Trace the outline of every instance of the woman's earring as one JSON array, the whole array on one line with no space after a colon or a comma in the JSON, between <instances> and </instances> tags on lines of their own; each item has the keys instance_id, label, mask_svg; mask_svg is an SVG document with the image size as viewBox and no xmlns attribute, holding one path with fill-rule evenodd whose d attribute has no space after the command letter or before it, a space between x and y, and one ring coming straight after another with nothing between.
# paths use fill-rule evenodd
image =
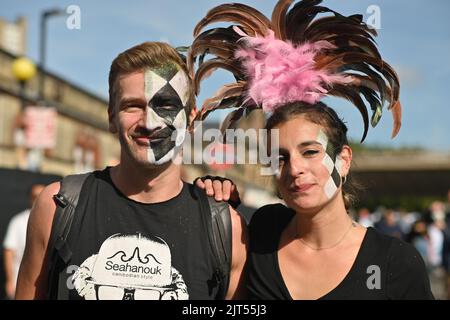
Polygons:
<instances>
[{"instance_id":1,"label":"woman's earring","mask_svg":"<svg viewBox=\"0 0 450 320\"><path fill-rule=\"evenodd\" d=\"M342 185L344 185L345 184L347 180L347 176L345 176L342 178L343 182L342 180Z\"/></svg>"}]
</instances>

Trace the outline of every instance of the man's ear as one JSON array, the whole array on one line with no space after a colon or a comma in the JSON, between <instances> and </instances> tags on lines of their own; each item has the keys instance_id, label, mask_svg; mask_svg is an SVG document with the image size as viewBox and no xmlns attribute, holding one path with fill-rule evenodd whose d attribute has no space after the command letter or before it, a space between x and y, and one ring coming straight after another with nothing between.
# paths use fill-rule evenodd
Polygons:
<instances>
[{"instance_id":1,"label":"man's ear","mask_svg":"<svg viewBox=\"0 0 450 320\"><path fill-rule=\"evenodd\" d=\"M108 107L108 113L109 127L109 131L114 134L116 134L118 131L117 127L115 123L115 116L114 106L110 103Z\"/></svg>"},{"instance_id":2,"label":"man's ear","mask_svg":"<svg viewBox=\"0 0 450 320\"><path fill-rule=\"evenodd\" d=\"M350 170L352 159L352 150L348 145L344 145L340 154L340 158L342 159L342 166L340 174L343 177L347 176Z\"/></svg>"},{"instance_id":3,"label":"man's ear","mask_svg":"<svg viewBox=\"0 0 450 320\"><path fill-rule=\"evenodd\" d=\"M194 130L194 124L193 122L195 118L196 117L198 112L196 106L197 105L193 105L191 109L188 118L189 116L189 125L188 130L191 134Z\"/></svg>"}]
</instances>

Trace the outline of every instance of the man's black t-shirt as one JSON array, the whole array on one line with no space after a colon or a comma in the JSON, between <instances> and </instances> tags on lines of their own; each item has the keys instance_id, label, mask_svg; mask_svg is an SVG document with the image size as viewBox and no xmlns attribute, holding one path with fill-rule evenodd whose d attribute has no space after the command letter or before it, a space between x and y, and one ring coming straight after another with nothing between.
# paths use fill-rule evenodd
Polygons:
<instances>
[{"instance_id":1,"label":"man's black t-shirt","mask_svg":"<svg viewBox=\"0 0 450 320\"><path fill-rule=\"evenodd\" d=\"M334 289L320 299L433 299L425 266L421 256L413 246L396 238L384 235L372 228L368 228L355 261L349 272L341 283ZM292 210L280 204L263 206L253 216L249 226L250 246L248 285L250 299L270 300L275 299L288 300L292 299L282 277L277 260L277 252L281 234L295 214Z\"/></svg>"},{"instance_id":2,"label":"man's black t-shirt","mask_svg":"<svg viewBox=\"0 0 450 320\"><path fill-rule=\"evenodd\" d=\"M213 265L205 228L205 222L200 212L198 202L193 193L193 185L184 183L182 190L175 198L159 203L145 204L129 199L113 185L108 168L102 171L96 171L90 184L83 186L68 240L68 244L72 253L72 257L67 268L62 272L67 273L67 285L70 299L126 299L145 300L172 299L176 300L197 299L213 299L217 293L217 288L213 279Z\"/></svg>"}]
</instances>

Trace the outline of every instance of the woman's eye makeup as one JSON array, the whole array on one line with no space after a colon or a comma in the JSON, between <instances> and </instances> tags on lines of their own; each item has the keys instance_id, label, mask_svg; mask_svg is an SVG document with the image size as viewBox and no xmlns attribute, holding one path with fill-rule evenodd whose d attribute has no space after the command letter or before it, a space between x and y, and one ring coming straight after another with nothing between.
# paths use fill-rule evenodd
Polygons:
<instances>
[{"instance_id":1,"label":"woman's eye makeup","mask_svg":"<svg viewBox=\"0 0 450 320\"><path fill-rule=\"evenodd\" d=\"M301 153L305 156L313 156L319 153L320 152L319 150L311 149L309 150L304 151Z\"/></svg>"}]
</instances>

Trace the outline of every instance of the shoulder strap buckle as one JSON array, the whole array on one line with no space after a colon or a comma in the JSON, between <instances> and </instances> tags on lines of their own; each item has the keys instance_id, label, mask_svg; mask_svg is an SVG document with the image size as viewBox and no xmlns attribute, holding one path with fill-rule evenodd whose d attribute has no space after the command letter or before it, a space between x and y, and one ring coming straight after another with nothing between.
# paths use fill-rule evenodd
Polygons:
<instances>
[{"instance_id":1,"label":"shoulder strap buckle","mask_svg":"<svg viewBox=\"0 0 450 320\"><path fill-rule=\"evenodd\" d=\"M53 198L59 207L64 208L68 205L68 203L64 196L58 193L59 194L54 195Z\"/></svg>"}]
</instances>

